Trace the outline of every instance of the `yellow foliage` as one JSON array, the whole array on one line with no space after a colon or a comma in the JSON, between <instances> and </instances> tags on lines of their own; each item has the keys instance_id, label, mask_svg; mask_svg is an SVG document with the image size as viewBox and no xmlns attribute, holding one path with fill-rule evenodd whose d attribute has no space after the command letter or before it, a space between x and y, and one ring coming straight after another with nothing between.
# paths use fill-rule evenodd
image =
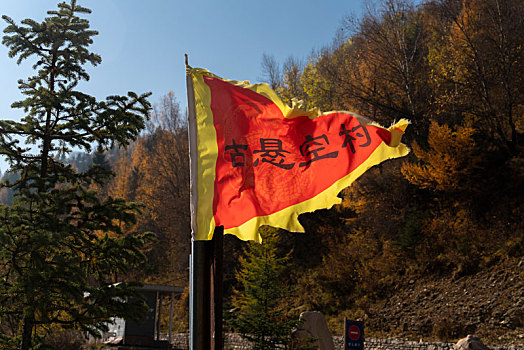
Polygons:
<instances>
[{"instance_id":1,"label":"yellow foliage","mask_svg":"<svg viewBox=\"0 0 524 350\"><path fill-rule=\"evenodd\" d=\"M119 156L115 164L115 176L109 185L109 189L108 191L111 196L119 198L123 198L129 201L133 201L136 199L135 196L136 180L133 175L132 160L131 155L126 152L122 152Z\"/></svg>"},{"instance_id":2,"label":"yellow foliage","mask_svg":"<svg viewBox=\"0 0 524 350\"><path fill-rule=\"evenodd\" d=\"M428 149L424 149L416 142L412 147L414 155L418 158L419 162L415 163L405 163L402 167L402 173L408 181L422 188L448 192L470 190L474 188L475 184L471 176L477 170L482 159L482 153L474 139L476 131L472 125L457 126L456 132L446 125L440 125L436 122L431 122L428 139Z\"/></svg>"},{"instance_id":3,"label":"yellow foliage","mask_svg":"<svg viewBox=\"0 0 524 350\"><path fill-rule=\"evenodd\" d=\"M124 198L129 201L136 201L144 205L136 226L133 230L154 232L159 240L151 247L149 264L156 267L156 274L149 272L148 278L162 282L167 281L183 280L187 278L186 267L190 241L189 189L188 141L182 113L181 114L174 95L170 93L162 101L160 105L156 106L146 133L142 134L132 146L129 153L122 153L116 163L115 170L116 176L111 184L109 191L112 196ZM160 281L159 276L165 279Z\"/></svg>"}]
</instances>

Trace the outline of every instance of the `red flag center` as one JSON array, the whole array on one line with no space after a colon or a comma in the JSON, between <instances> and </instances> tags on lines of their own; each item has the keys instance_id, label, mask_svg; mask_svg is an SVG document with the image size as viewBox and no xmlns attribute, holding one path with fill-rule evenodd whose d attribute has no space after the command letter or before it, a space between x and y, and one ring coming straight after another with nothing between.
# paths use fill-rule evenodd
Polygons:
<instances>
[{"instance_id":1,"label":"red flag center","mask_svg":"<svg viewBox=\"0 0 524 350\"><path fill-rule=\"evenodd\" d=\"M211 107L217 139L218 152L214 188L213 210L216 225L224 225L225 229L238 226L257 216L266 216L307 200L316 196L353 171L367 159L382 142L389 144L392 136L388 130L370 125L364 125L354 116L348 113L331 113L312 119L306 116L291 118L286 118L274 102L252 90L233 85L220 79L204 76L204 80L211 90Z\"/></svg>"}]
</instances>

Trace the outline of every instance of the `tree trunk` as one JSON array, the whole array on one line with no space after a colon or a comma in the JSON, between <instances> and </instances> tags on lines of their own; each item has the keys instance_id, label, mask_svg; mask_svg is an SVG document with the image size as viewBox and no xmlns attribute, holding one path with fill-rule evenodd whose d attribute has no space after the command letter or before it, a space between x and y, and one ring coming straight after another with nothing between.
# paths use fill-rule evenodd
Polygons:
<instances>
[{"instance_id":1,"label":"tree trunk","mask_svg":"<svg viewBox=\"0 0 524 350\"><path fill-rule=\"evenodd\" d=\"M27 350L31 349L32 345L32 331L34 324L33 316L31 315L25 315L23 321L23 326L22 337L20 346L20 350Z\"/></svg>"}]
</instances>

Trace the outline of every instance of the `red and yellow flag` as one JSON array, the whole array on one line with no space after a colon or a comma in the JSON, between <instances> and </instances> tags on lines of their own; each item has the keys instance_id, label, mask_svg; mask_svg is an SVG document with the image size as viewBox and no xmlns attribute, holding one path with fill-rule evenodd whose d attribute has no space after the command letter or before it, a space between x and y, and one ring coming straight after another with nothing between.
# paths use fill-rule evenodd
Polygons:
<instances>
[{"instance_id":1,"label":"red and yellow flag","mask_svg":"<svg viewBox=\"0 0 524 350\"><path fill-rule=\"evenodd\" d=\"M215 226L224 226L224 233L233 234L243 240L261 241L258 228L264 224L296 232L304 231L298 220L298 214L331 207L341 201L336 195L369 168L387 159L404 156L410 151L399 139L410 122L402 120L387 129L370 122L355 114L347 112L330 112L321 114L313 111L304 112L285 105L267 84L254 84L223 79L205 70L188 67L188 94L189 98L192 178L193 237L198 240L208 240L212 238Z\"/></svg>"}]
</instances>

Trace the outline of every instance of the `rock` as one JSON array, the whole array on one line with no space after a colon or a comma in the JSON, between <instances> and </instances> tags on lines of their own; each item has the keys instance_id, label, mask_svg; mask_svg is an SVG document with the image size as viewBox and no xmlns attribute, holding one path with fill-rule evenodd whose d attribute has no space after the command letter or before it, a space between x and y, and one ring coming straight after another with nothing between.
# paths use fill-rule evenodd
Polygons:
<instances>
[{"instance_id":1,"label":"rock","mask_svg":"<svg viewBox=\"0 0 524 350\"><path fill-rule=\"evenodd\" d=\"M330 333L324 316L321 312L315 311L307 311L300 314L300 319L304 321L292 335L294 339L301 341L313 340L307 345L316 349L323 350L335 350L334 345L331 333Z\"/></svg>"},{"instance_id":2,"label":"rock","mask_svg":"<svg viewBox=\"0 0 524 350\"><path fill-rule=\"evenodd\" d=\"M472 335L468 335L467 337L459 340L453 347L454 350L465 350L469 349L472 350L490 350L485 346L480 339Z\"/></svg>"}]
</instances>

